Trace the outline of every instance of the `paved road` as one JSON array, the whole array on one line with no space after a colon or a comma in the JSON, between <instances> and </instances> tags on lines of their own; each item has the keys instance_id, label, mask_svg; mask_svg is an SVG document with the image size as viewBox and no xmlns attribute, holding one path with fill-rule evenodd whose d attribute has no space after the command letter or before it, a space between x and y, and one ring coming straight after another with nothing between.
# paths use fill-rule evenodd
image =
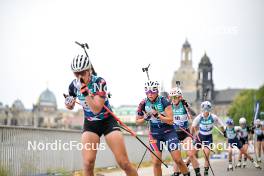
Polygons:
<instances>
[{"instance_id":1,"label":"paved road","mask_svg":"<svg viewBox=\"0 0 264 176\"><path fill-rule=\"evenodd\" d=\"M227 172L227 160L214 160L210 162L212 162L212 166L215 173L215 176L264 176L264 169L260 170L261 169L255 169L252 163L248 161L248 164L246 168L242 169L243 168L235 169L232 171ZM144 168L140 168L139 171L139 175L142 176L153 176L152 168L151 167L148 167ZM125 176L125 174L119 171L115 171L117 172L107 173L101 173L105 176ZM163 167L163 175L165 176L169 176L172 172L173 169L172 166L168 166L170 167L168 168ZM192 169L190 169L191 171L191 175L195 175ZM262 161L261 166L263 168L264 168L264 164ZM212 173L210 173L210 176L212 176ZM203 161L200 162L203 163Z\"/></svg>"}]
</instances>

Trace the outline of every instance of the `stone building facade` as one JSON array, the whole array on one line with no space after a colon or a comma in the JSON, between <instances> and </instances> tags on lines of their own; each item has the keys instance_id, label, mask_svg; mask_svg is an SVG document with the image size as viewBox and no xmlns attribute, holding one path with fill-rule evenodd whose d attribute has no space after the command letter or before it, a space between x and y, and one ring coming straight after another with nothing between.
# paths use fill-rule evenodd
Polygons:
<instances>
[{"instance_id":1,"label":"stone building facade","mask_svg":"<svg viewBox=\"0 0 264 176\"><path fill-rule=\"evenodd\" d=\"M198 114L200 110L200 103L205 100L209 100L213 104L214 108L214 113L220 116L226 116L229 107L237 94L244 89L233 89L215 90L215 87L213 77L213 65L210 59L205 52L201 58L196 72L192 65L192 56L191 58L192 49L190 43L186 40L182 47L181 54L180 68L174 72L172 83L172 87L176 87L176 81L181 81L181 88L183 92L184 98L192 105L193 109Z\"/></svg>"}]
</instances>

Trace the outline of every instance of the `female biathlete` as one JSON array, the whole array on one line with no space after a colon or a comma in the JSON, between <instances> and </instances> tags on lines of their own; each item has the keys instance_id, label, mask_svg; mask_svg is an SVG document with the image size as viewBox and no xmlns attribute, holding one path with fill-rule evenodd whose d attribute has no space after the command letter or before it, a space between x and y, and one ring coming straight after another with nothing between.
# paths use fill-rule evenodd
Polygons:
<instances>
[{"instance_id":1,"label":"female biathlete","mask_svg":"<svg viewBox=\"0 0 264 176\"><path fill-rule=\"evenodd\" d=\"M200 171L199 164L195 155L196 152L192 145L192 138L187 134L190 133L189 128L189 119L191 122L192 118L189 112L187 112L189 107L188 103L183 99L182 92L180 88L176 87L177 88L172 88L170 92L169 93L169 98L170 96L173 112L174 128L175 128L178 138L182 144L183 147L186 147L187 151L187 154L191 162L195 172L196 176L201 176ZM180 174L179 170L176 164L174 166L174 174L171 176L179 176Z\"/></svg>"},{"instance_id":2,"label":"female biathlete","mask_svg":"<svg viewBox=\"0 0 264 176\"><path fill-rule=\"evenodd\" d=\"M137 118L136 120L137 124L142 124L146 121L149 121L150 131L149 136L150 146L152 150L156 153L158 157L162 158L162 150L165 143L173 159L178 166L181 172L185 176L189 176L190 174L187 167L181 158L181 154L178 148L179 141L176 134L172 124L173 124L173 116L172 107L168 100L165 97L159 96L159 90L158 92L159 83L156 81L147 81L145 84L145 92L147 97L143 100L141 102L138 107L137 114ZM161 162L157 158L152 155L153 168L154 172L154 176L162 176Z\"/></svg>"},{"instance_id":3,"label":"female biathlete","mask_svg":"<svg viewBox=\"0 0 264 176\"><path fill-rule=\"evenodd\" d=\"M199 130L198 134L196 134L197 138L195 142L195 147L198 149L202 147L204 151L205 155L204 174L204 176L208 176L210 153L211 144L213 143L213 139L212 132L215 124L219 126L222 132L224 132L224 124L221 119L216 116L216 115L211 113L212 107L211 103L208 101L204 101L201 105L201 109L202 113L197 116L193 121L191 129L191 134L193 134L197 133L197 130Z\"/></svg>"},{"instance_id":4,"label":"female biathlete","mask_svg":"<svg viewBox=\"0 0 264 176\"><path fill-rule=\"evenodd\" d=\"M106 142L112 151L119 166L125 171L126 175L131 176L136 176L138 175L136 171L132 166L128 158L123 137L121 132L118 127L117 121L103 108L104 105L111 109L106 93L106 83L104 79L96 76L92 74L91 63L88 57L83 55L79 55L72 60L71 68L76 78L77 79L73 80L69 87L69 95L65 100L65 105L68 109L72 110L74 107L77 98L83 107L84 114L84 118L83 131L81 140L83 145L82 156L83 156L84 174L86 176L94 176L94 168L97 150L94 150L94 146L98 146L100 142L100 137L104 134Z\"/></svg>"},{"instance_id":5,"label":"female biathlete","mask_svg":"<svg viewBox=\"0 0 264 176\"><path fill-rule=\"evenodd\" d=\"M262 150L264 154L264 124L262 120L262 123L260 119L256 119L254 123L254 126L252 131L255 135L256 141L255 146L255 150L257 158L257 162L260 163L261 163L261 152Z\"/></svg>"}]
</instances>

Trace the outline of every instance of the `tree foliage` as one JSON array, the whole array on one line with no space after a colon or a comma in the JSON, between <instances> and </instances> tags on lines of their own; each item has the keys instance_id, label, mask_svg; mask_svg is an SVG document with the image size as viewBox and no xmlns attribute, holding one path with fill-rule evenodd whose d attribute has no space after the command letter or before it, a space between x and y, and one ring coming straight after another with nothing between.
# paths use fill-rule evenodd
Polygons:
<instances>
[{"instance_id":1,"label":"tree foliage","mask_svg":"<svg viewBox=\"0 0 264 176\"><path fill-rule=\"evenodd\" d=\"M244 117L248 120L247 121L249 125L253 120L254 116L254 109L255 103L256 101L260 101L260 112L263 111L264 111L264 84L263 86L258 89L259 90L249 89L240 92L240 94L235 98L228 111L228 116L232 117L234 119L235 123L238 123L240 117Z\"/></svg>"}]
</instances>

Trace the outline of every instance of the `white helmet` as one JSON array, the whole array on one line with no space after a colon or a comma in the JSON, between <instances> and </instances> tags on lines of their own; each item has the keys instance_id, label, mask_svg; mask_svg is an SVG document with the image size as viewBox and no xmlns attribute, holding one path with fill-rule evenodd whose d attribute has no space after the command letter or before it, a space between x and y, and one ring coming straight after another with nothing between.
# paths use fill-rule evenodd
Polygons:
<instances>
[{"instance_id":1,"label":"white helmet","mask_svg":"<svg viewBox=\"0 0 264 176\"><path fill-rule=\"evenodd\" d=\"M91 63L88 57L83 55L76 55L78 56L74 57L73 62L72 60L71 68L73 72L80 72L91 68Z\"/></svg>"},{"instance_id":2,"label":"white helmet","mask_svg":"<svg viewBox=\"0 0 264 176\"><path fill-rule=\"evenodd\" d=\"M210 102L209 101L205 101L201 103L201 108L202 112L211 112L212 108L212 106Z\"/></svg>"},{"instance_id":3,"label":"white helmet","mask_svg":"<svg viewBox=\"0 0 264 176\"><path fill-rule=\"evenodd\" d=\"M239 124L246 124L246 119L243 117L242 116L239 120Z\"/></svg>"},{"instance_id":4,"label":"white helmet","mask_svg":"<svg viewBox=\"0 0 264 176\"><path fill-rule=\"evenodd\" d=\"M261 120L260 119L256 119L254 122L254 125L261 125Z\"/></svg>"},{"instance_id":5,"label":"white helmet","mask_svg":"<svg viewBox=\"0 0 264 176\"><path fill-rule=\"evenodd\" d=\"M151 91L156 92L158 92L159 85L158 81L153 81L149 80L145 82L145 92Z\"/></svg>"},{"instance_id":6,"label":"white helmet","mask_svg":"<svg viewBox=\"0 0 264 176\"><path fill-rule=\"evenodd\" d=\"M174 89L173 87L169 93L169 96L173 97L171 96L178 96L176 97L182 96L182 92L180 88L179 87L175 87Z\"/></svg>"}]
</instances>

